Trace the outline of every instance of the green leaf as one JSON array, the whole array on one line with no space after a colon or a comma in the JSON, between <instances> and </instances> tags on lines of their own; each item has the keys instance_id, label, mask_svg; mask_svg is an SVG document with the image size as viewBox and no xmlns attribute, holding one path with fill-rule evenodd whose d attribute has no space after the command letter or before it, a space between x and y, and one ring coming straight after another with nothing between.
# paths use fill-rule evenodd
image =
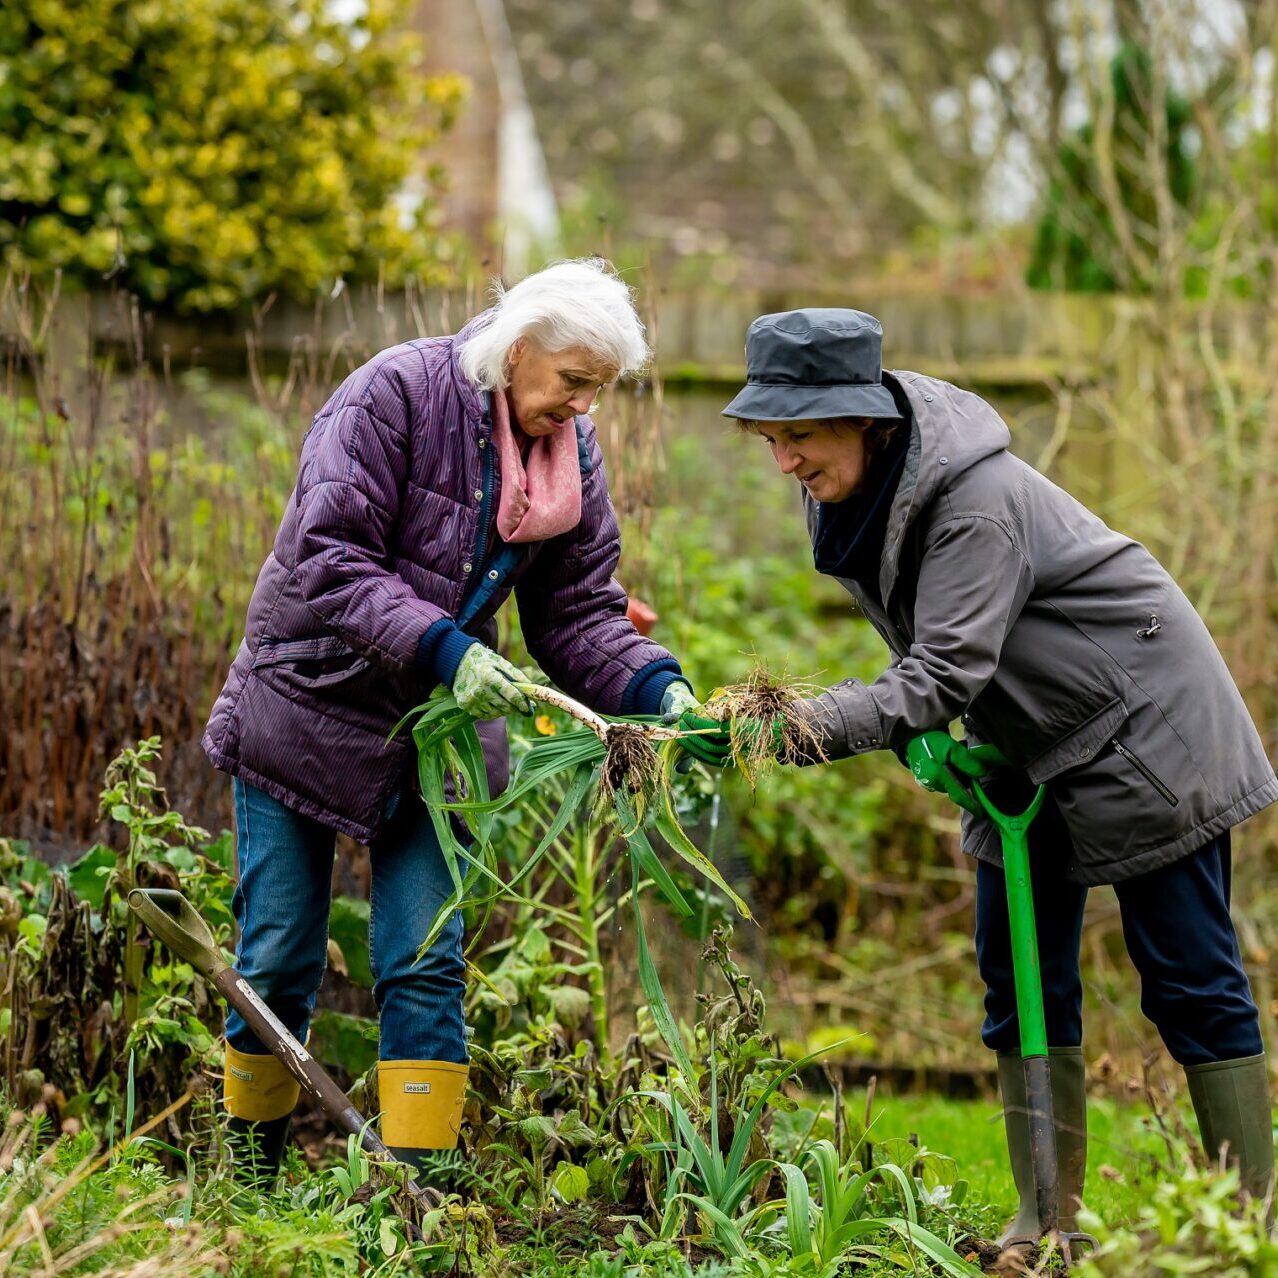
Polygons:
<instances>
[{"instance_id":1,"label":"green leaf","mask_svg":"<svg viewBox=\"0 0 1278 1278\"><path fill-rule=\"evenodd\" d=\"M711 1221L715 1239L728 1256L744 1260L750 1256L750 1249L746 1242L740 1225L705 1197L688 1193L680 1193L675 1198L691 1203Z\"/></svg>"},{"instance_id":2,"label":"green leaf","mask_svg":"<svg viewBox=\"0 0 1278 1278\"><path fill-rule=\"evenodd\" d=\"M811 1195L806 1177L802 1170L793 1164L784 1162L777 1164L786 1184L786 1219L791 1253L797 1258L813 1253L813 1243L811 1229Z\"/></svg>"},{"instance_id":3,"label":"green leaf","mask_svg":"<svg viewBox=\"0 0 1278 1278\"><path fill-rule=\"evenodd\" d=\"M653 826L674 851L700 873L716 885L733 903L744 918L753 921L753 916L744 902L734 890L730 887L710 860L690 841L679 822L673 808L672 796L669 789L664 789L657 795L656 810L653 816Z\"/></svg>"},{"instance_id":4,"label":"green leaf","mask_svg":"<svg viewBox=\"0 0 1278 1278\"><path fill-rule=\"evenodd\" d=\"M665 995L648 947L640 903L638 861L632 858L632 911L636 928L637 956L640 982L656 1026L684 1077L690 1079L696 1077L691 1061Z\"/></svg>"},{"instance_id":5,"label":"green leaf","mask_svg":"<svg viewBox=\"0 0 1278 1278\"><path fill-rule=\"evenodd\" d=\"M634 858L647 876L651 879L663 897L680 917L692 917L693 908L675 883L654 851L649 840L641 829L635 828L627 837L626 841ZM630 828L628 821L625 828Z\"/></svg>"},{"instance_id":6,"label":"green leaf","mask_svg":"<svg viewBox=\"0 0 1278 1278\"><path fill-rule=\"evenodd\" d=\"M340 1068L352 1075L363 1074L376 1063L378 1052L377 1022L371 1019L330 1010L320 1010L313 1015L307 1047L310 1052L326 1066Z\"/></svg>"},{"instance_id":7,"label":"green leaf","mask_svg":"<svg viewBox=\"0 0 1278 1278\"><path fill-rule=\"evenodd\" d=\"M235 869L235 855L234 838L230 830L224 830L216 839L205 844L201 849L204 855L212 861L225 873L229 875L233 874Z\"/></svg>"},{"instance_id":8,"label":"green leaf","mask_svg":"<svg viewBox=\"0 0 1278 1278\"><path fill-rule=\"evenodd\" d=\"M594 732L586 730L556 738L542 738L530 747L518 764L507 789L501 796L486 802L458 802L449 806L467 814L494 812L512 807L526 796L538 790L554 776L567 771L574 771L583 765L602 761L607 751Z\"/></svg>"},{"instance_id":9,"label":"green leaf","mask_svg":"<svg viewBox=\"0 0 1278 1278\"><path fill-rule=\"evenodd\" d=\"M379 1244L384 1255L390 1257L396 1254L400 1249L403 1242L394 1216L387 1215L382 1217L378 1225L379 1235Z\"/></svg>"},{"instance_id":10,"label":"green leaf","mask_svg":"<svg viewBox=\"0 0 1278 1278\"><path fill-rule=\"evenodd\" d=\"M101 910L105 893L106 875L118 865L118 855L109 847L97 844L67 869L67 881L77 897L88 902L96 912Z\"/></svg>"},{"instance_id":11,"label":"green leaf","mask_svg":"<svg viewBox=\"0 0 1278 1278\"><path fill-rule=\"evenodd\" d=\"M556 1131L557 1138L564 1144L571 1147L593 1147L597 1142L597 1136L576 1110L571 1110L559 1120Z\"/></svg>"},{"instance_id":12,"label":"green leaf","mask_svg":"<svg viewBox=\"0 0 1278 1278\"><path fill-rule=\"evenodd\" d=\"M564 984L547 986L543 991L558 1022L567 1029L574 1030L581 1026L591 1010L591 996L589 991L578 986Z\"/></svg>"},{"instance_id":13,"label":"green leaf","mask_svg":"<svg viewBox=\"0 0 1278 1278\"><path fill-rule=\"evenodd\" d=\"M370 907L367 901L343 895L335 896L330 907L329 936L338 946L346 963L349 978L355 985L370 990L374 984L369 953L369 925Z\"/></svg>"},{"instance_id":14,"label":"green leaf","mask_svg":"<svg viewBox=\"0 0 1278 1278\"><path fill-rule=\"evenodd\" d=\"M554 1120L544 1115L531 1115L516 1124L522 1136L535 1152L542 1150L556 1135Z\"/></svg>"},{"instance_id":15,"label":"green leaf","mask_svg":"<svg viewBox=\"0 0 1278 1278\"><path fill-rule=\"evenodd\" d=\"M941 1267L944 1273L954 1278L977 1278L984 1272L981 1268L966 1261L951 1247L930 1231L911 1220L890 1219L884 1223L896 1232L910 1241Z\"/></svg>"},{"instance_id":16,"label":"green leaf","mask_svg":"<svg viewBox=\"0 0 1278 1278\"><path fill-rule=\"evenodd\" d=\"M569 1163L560 1163L551 1176L551 1188L566 1204L584 1199L589 1191L590 1185L589 1175L585 1169Z\"/></svg>"}]
</instances>

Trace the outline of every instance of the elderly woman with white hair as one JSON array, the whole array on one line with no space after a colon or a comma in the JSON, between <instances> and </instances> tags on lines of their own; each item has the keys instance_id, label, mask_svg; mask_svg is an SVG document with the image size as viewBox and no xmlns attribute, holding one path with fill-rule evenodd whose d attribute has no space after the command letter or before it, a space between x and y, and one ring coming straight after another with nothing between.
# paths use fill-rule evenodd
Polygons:
<instances>
[{"instance_id":1,"label":"elderly woman with white hair","mask_svg":"<svg viewBox=\"0 0 1278 1278\"><path fill-rule=\"evenodd\" d=\"M529 653L558 685L603 713L672 713L697 704L675 658L629 623L626 594L613 578L620 540L589 409L602 388L646 363L649 349L629 290L600 260L556 264L515 284L455 336L412 341L383 351L347 378L317 415L302 447L297 484L250 601L244 637L202 741L213 765L232 774L239 872L234 909L240 932L236 966L293 1034L304 1039L324 970L336 830L369 846L372 876L370 942L380 1026L379 1094L384 1142L410 1163L456 1143L467 1075L461 916L456 916L420 962L416 952L451 884L428 811L415 789L411 740L387 735L405 712L444 685L478 718L493 792L506 783L505 715L533 709L516 685L520 672L495 651L495 613L513 590ZM250 1178L272 1173L278 1164L298 1086L234 1011L227 1022L225 1093L233 1153Z\"/></svg>"}]
</instances>

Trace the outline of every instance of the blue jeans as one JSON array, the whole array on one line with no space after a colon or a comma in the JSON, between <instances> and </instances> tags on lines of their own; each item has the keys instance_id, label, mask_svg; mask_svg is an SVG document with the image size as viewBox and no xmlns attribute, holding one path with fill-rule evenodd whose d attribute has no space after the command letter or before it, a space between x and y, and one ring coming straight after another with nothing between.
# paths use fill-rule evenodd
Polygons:
<instances>
[{"instance_id":1,"label":"blue jeans","mask_svg":"<svg viewBox=\"0 0 1278 1278\"><path fill-rule=\"evenodd\" d=\"M420 963L415 955L452 883L427 810L418 798L405 795L381 837L369 846L372 873L370 943L374 996L380 1015L380 1058L384 1060L431 1060L464 1063L468 1060L463 1009L465 987L461 915L456 913ZM301 1040L305 1036L325 970L335 831L290 809L261 790L235 778L233 783L239 878L232 905L240 933L235 966L289 1030ZM227 1041L240 1052L263 1053L267 1050L233 1009L227 1017Z\"/></svg>"},{"instance_id":2,"label":"blue jeans","mask_svg":"<svg viewBox=\"0 0 1278 1278\"><path fill-rule=\"evenodd\" d=\"M1156 1026L1173 1059L1183 1066L1244 1058L1263 1052L1258 1018L1229 911L1231 860L1229 832L1224 832L1193 853L1157 870L1115 883L1126 947L1141 978L1141 1010ZM1069 838L1056 811L1046 807L1030 834L1032 883L1041 966L1048 1044L1059 1047L1079 1046L1082 1040L1082 985L1079 973L1079 952L1087 887L1069 882L1060 871L1070 858L1059 840ZM998 1052L1019 1052L1020 1045L1004 874L1000 868L979 861L977 870L976 945L979 970L987 988L982 1040Z\"/></svg>"}]
</instances>

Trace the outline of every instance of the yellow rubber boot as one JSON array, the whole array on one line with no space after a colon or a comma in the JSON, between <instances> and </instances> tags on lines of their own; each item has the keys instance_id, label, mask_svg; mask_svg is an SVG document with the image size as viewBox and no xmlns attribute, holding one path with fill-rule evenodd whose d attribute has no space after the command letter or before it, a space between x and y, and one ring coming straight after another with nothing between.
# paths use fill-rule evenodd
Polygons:
<instances>
[{"instance_id":1,"label":"yellow rubber boot","mask_svg":"<svg viewBox=\"0 0 1278 1278\"><path fill-rule=\"evenodd\" d=\"M299 1085L283 1064L271 1054L243 1054L227 1043L225 1050L223 1093L228 1120L228 1141L236 1179L259 1185L273 1178L280 1165L291 1115L299 1098Z\"/></svg>"},{"instance_id":2,"label":"yellow rubber boot","mask_svg":"<svg viewBox=\"0 0 1278 1278\"><path fill-rule=\"evenodd\" d=\"M459 1135L468 1071L467 1064L436 1061L383 1061L378 1063L378 1086L382 1139L397 1159L418 1169L431 1152L455 1149Z\"/></svg>"}]
</instances>

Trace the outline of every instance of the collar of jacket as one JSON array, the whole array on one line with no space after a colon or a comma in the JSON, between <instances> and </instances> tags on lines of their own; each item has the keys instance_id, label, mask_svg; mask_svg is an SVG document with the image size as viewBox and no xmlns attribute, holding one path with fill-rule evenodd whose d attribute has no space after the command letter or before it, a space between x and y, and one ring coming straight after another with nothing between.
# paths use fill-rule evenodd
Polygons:
<instances>
[{"instance_id":1,"label":"collar of jacket","mask_svg":"<svg viewBox=\"0 0 1278 1278\"><path fill-rule=\"evenodd\" d=\"M898 578L901 550L906 532L922 512L963 473L982 460L1007 449L1011 441L1010 432L997 411L981 397L942 380L907 371L894 371L890 375L907 397L914 422L904 468L889 517L881 563L880 582L881 598L886 602Z\"/></svg>"},{"instance_id":2,"label":"collar of jacket","mask_svg":"<svg viewBox=\"0 0 1278 1278\"><path fill-rule=\"evenodd\" d=\"M454 392L459 396L463 403L467 420L473 425L478 424L483 418L487 410L487 393L474 385L462 371L459 360L460 349L467 339L487 326L492 320L494 312L491 308L473 317L454 335L449 339L449 365Z\"/></svg>"},{"instance_id":3,"label":"collar of jacket","mask_svg":"<svg viewBox=\"0 0 1278 1278\"><path fill-rule=\"evenodd\" d=\"M835 503L819 503L813 547L815 567L824 575L855 579L876 590L883 545L893 496L903 471L909 436L892 438L884 451L873 458L869 466L866 489L859 496ZM908 419L903 425L908 432L913 426Z\"/></svg>"}]
</instances>

